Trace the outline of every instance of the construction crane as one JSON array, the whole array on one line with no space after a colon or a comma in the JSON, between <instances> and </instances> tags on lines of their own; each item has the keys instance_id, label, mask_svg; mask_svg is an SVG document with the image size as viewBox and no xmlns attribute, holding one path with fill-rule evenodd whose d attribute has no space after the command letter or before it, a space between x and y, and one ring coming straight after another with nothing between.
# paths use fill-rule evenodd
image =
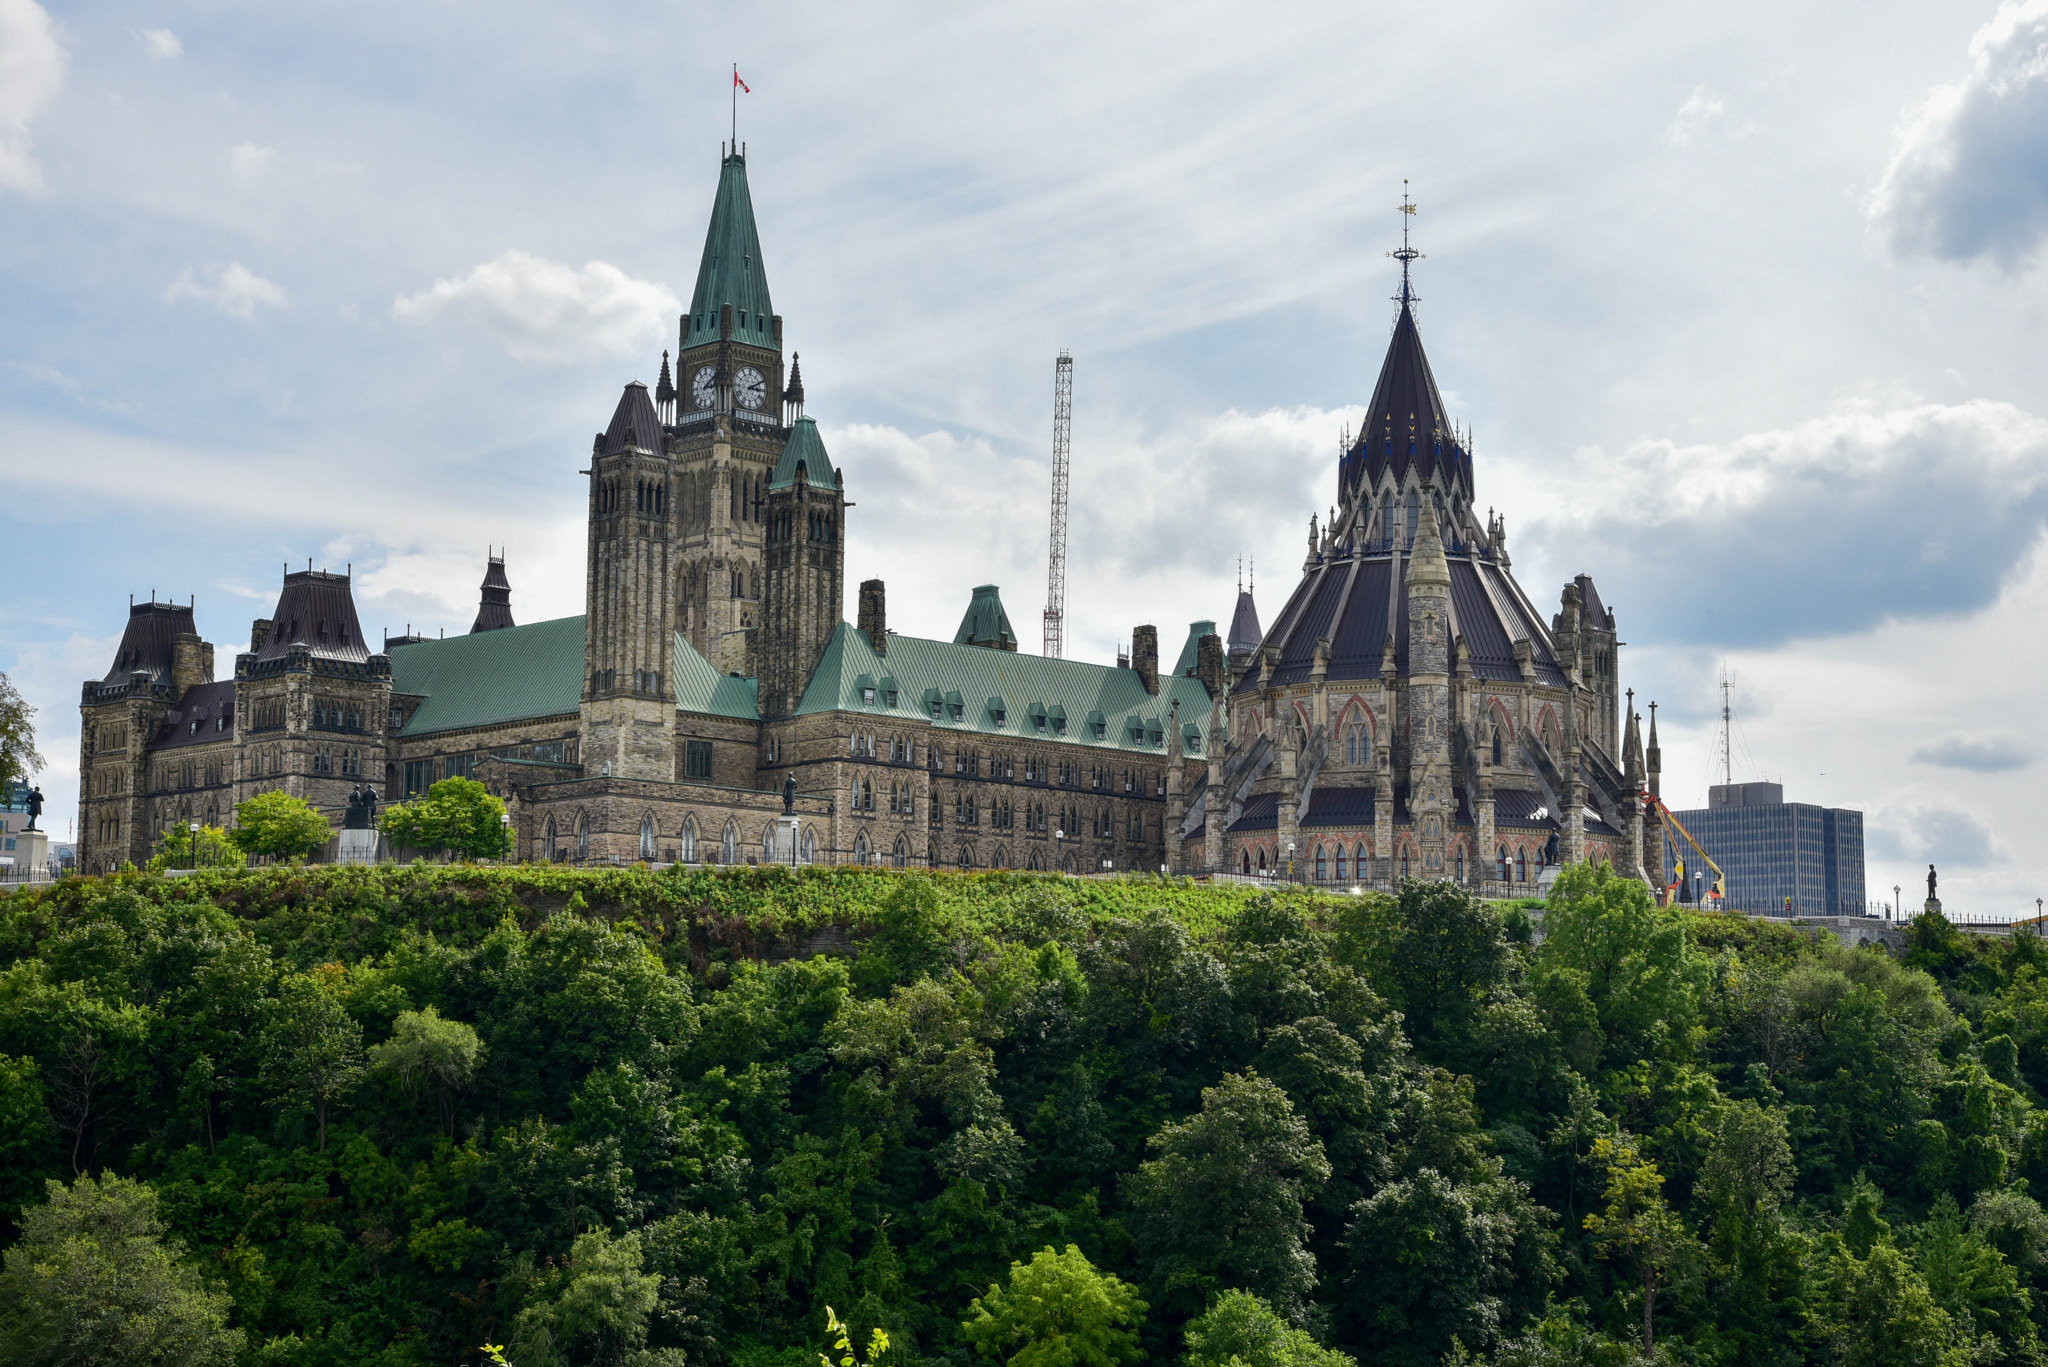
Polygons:
<instances>
[{"instance_id":1,"label":"construction crane","mask_svg":"<svg viewBox=\"0 0 2048 1367\"><path fill-rule=\"evenodd\" d=\"M1711 894L1717 902L1725 904L1726 890L1724 873L1659 797L1647 793L1643 794L1662 816L1666 827L1664 839L1675 847L1676 842L1671 840L1668 830L1675 829L1693 849L1714 875ZM1675 899L1677 891L1684 885L1685 871L1682 853L1676 853L1673 863L1675 880L1664 888L1664 902L1667 906Z\"/></svg>"},{"instance_id":2,"label":"construction crane","mask_svg":"<svg viewBox=\"0 0 2048 1367\"><path fill-rule=\"evenodd\" d=\"M1043 617L1043 654L1050 658L1063 658L1063 629L1069 476L1069 457L1072 389L1072 361L1070 353L1063 349L1056 360L1054 401L1052 494L1047 605Z\"/></svg>"}]
</instances>

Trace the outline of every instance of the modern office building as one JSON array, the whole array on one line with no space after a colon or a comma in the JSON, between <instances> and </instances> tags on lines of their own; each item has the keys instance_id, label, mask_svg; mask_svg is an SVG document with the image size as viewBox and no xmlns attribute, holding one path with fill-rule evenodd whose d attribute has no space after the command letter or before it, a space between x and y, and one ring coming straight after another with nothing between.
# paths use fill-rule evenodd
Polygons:
<instances>
[{"instance_id":1,"label":"modern office building","mask_svg":"<svg viewBox=\"0 0 2048 1367\"><path fill-rule=\"evenodd\" d=\"M1708 808L1673 813L1726 876L1726 906L1753 913L1807 915L1862 915L1866 910L1862 812L1785 801L1780 783L1754 782L1710 787ZM1698 859L1680 842L1688 873L1682 899L1694 901L1710 886L1711 872L1698 868ZM1674 851L1666 845L1663 880L1667 885L1675 878Z\"/></svg>"}]
</instances>

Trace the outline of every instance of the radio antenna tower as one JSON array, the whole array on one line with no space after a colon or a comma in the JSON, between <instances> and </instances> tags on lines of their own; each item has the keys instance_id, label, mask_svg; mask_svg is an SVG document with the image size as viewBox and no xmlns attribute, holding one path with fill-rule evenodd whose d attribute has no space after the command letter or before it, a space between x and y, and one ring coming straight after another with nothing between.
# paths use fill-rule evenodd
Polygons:
<instances>
[{"instance_id":1,"label":"radio antenna tower","mask_svg":"<svg viewBox=\"0 0 2048 1367\"><path fill-rule=\"evenodd\" d=\"M1072 355L1063 348L1056 361L1054 399L1052 492L1047 606L1043 618L1043 655L1050 658L1062 658L1068 502L1072 379Z\"/></svg>"},{"instance_id":2,"label":"radio antenna tower","mask_svg":"<svg viewBox=\"0 0 2048 1367\"><path fill-rule=\"evenodd\" d=\"M1719 685L1723 701L1723 731L1721 742L1724 764L1724 785L1732 784L1732 754L1731 733L1732 711L1730 700L1732 681L1724 664L1720 673Z\"/></svg>"}]
</instances>

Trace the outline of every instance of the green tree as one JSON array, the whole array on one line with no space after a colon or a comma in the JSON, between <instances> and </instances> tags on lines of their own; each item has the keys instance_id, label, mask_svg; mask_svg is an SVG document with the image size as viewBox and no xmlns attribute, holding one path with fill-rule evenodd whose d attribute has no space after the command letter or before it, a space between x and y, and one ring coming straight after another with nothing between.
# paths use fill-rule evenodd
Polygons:
<instances>
[{"instance_id":1,"label":"green tree","mask_svg":"<svg viewBox=\"0 0 2048 1367\"><path fill-rule=\"evenodd\" d=\"M236 805L236 826L228 835L237 848L250 856L305 857L317 852L333 835L326 817L305 800L279 790L261 793Z\"/></svg>"},{"instance_id":2,"label":"green tree","mask_svg":"<svg viewBox=\"0 0 2048 1367\"><path fill-rule=\"evenodd\" d=\"M1316 1283L1316 1259L1305 1244L1310 1232L1301 1208L1330 1176L1323 1146L1295 1112L1285 1092L1254 1072L1229 1074L1201 1094L1201 1112L1155 1133L1148 1146L1155 1155L1125 1181L1136 1218L1139 1251L1149 1280L1170 1307L1190 1314L1205 1305L1211 1292L1228 1286L1250 1290L1293 1315Z\"/></svg>"},{"instance_id":3,"label":"green tree","mask_svg":"<svg viewBox=\"0 0 2048 1367\"><path fill-rule=\"evenodd\" d=\"M413 802L386 806L380 820L381 829L396 847L447 852L466 860L503 858L511 852L512 838L503 802L491 795L484 785L468 778L452 777L435 782L423 796Z\"/></svg>"},{"instance_id":4,"label":"green tree","mask_svg":"<svg viewBox=\"0 0 2048 1367\"><path fill-rule=\"evenodd\" d=\"M235 845L229 832L219 827L202 825L195 834L187 823L175 822L159 836L155 850L146 867L151 871L222 867L239 867L246 864L247 855Z\"/></svg>"},{"instance_id":5,"label":"green tree","mask_svg":"<svg viewBox=\"0 0 2048 1367\"><path fill-rule=\"evenodd\" d=\"M599 1227L577 1236L567 1260L542 1279L514 1320L510 1361L527 1367L684 1367L680 1350L646 1348L650 1320L659 1303L660 1277L642 1270L643 1252L637 1232L615 1237Z\"/></svg>"},{"instance_id":6,"label":"green tree","mask_svg":"<svg viewBox=\"0 0 2048 1367\"><path fill-rule=\"evenodd\" d=\"M1624 1066L1643 1057L1688 1049L1700 992L1705 984L1705 965L1688 950L1683 914L1657 907L1643 882L1615 874L1610 866L1575 865L1564 870L1551 891L1544 917L1544 941L1535 954L1534 990L1554 1022L1566 1022L1567 1047L1581 1068ZM1588 1042L1575 1044L1574 1031Z\"/></svg>"},{"instance_id":7,"label":"green tree","mask_svg":"<svg viewBox=\"0 0 2048 1367\"><path fill-rule=\"evenodd\" d=\"M0 1358L19 1367L140 1367L201 1367L232 1362L242 1346L242 1332L227 1326L230 1297L209 1288L198 1272L182 1260L182 1246L165 1238L155 1192L145 1184L110 1174L103 1178L81 1177L69 1188L54 1180L47 1184L48 1203L23 1212L20 1241L7 1250L0 1278Z\"/></svg>"},{"instance_id":8,"label":"green tree","mask_svg":"<svg viewBox=\"0 0 2048 1367\"><path fill-rule=\"evenodd\" d=\"M1962 1367L1980 1359L1966 1333L1936 1302L1927 1285L1899 1250L1888 1243L1873 1244L1866 1257L1859 1257L1832 1237L1811 1315L1811 1330L1827 1347L1827 1359L1844 1367Z\"/></svg>"},{"instance_id":9,"label":"green tree","mask_svg":"<svg viewBox=\"0 0 2048 1367\"><path fill-rule=\"evenodd\" d=\"M471 1081L485 1051L474 1028L463 1022L442 1018L430 1004L421 1011L402 1011L394 1022L392 1038L369 1050L370 1066L391 1078L410 1099L426 1093L435 1099L444 1129L452 1133L455 1100Z\"/></svg>"},{"instance_id":10,"label":"green tree","mask_svg":"<svg viewBox=\"0 0 2048 1367\"><path fill-rule=\"evenodd\" d=\"M1406 881L1395 909L1395 934L1384 952L1384 968L1378 977L1391 1001L1404 1013L1420 1057L1463 1072L1483 1010L1505 980L1513 952L1507 944L1507 929L1492 904L1447 881Z\"/></svg>"},{"instance_id":11,"label":"green tree","mask_svg":"<svg viewBox=\"0 0 2048 1367\"><path fill-rule=\"evenodd\" d=\"M27 703L4 672L0 672L0 786L27 779L42 769L44 760L35 747L35 735L32 719L37 709Z\"/></svg>"},{"instance_id":12,"label":"green tree","mask_svg":"<svg viewBox=\"0 0 2048 1367\"><path fill-rule=\"evenodd\" d=\"M1134 1330L1142 1323L1147 1308L1135 1289L1113 1275L1101 1273L1070 1243L1062 1253L1046 1247L1028 1263L1012 1262L1008 1288L990 1285L986 1293L972 1302L968 1318L962 1322L962 1334L982 1356L1015 1367L1111 1367L1142 1358Z\"/></svg>"},{"instance_id":13,"label":"green tree","mask_svg":"<svg viewBox=\"0 0 2048 1367\"><path fill-rule=\"evenodd\" d=\"M1539 1307L1551 1276L1547 1214L1534 1204L1521 1183L1505 1177L1461 1184L1433 1168L1424 1168L1356 1203L1346 1239L1351 1269L1341 1310L1372 1362L1406 1367L1432 1367L1458 1344L1477 1350L1496 1343L1520 1312Z\"/></svg>"},{"instance_id":14,"label":"green tree","mask_svg":"<svg viewBox=\"0 0 2048 1367\"><path fill-rule=\"evenodd\" d=\"M329 1109L333 1103L347 1096L359 1083L365 1068L361 1029L324 981L312 975L295 975L283 981L264 1028L262 1079L282 1103L306 1106L314 1112L318 1128L318 1149L324 1152Z\"/></svg>"},{"instance_id":15,"label":"green tree","mask_svg":"<svg viewBox=\"0 0 2048 1367\"><path fill-rule=\"evenodd\" d=\"M1260 1298L1239 1289L1222 1292L1203 1315L1189 1322L1184 1332L1187 1346L1183 1367L1355 1367L1354 1359L1344 1353L1321 1346L1308 1331L1292 1326Z\"/></svg>"},{"instance_id":16,"label":"green tree","mask_svg":"<svg viewBox=\"0 0 2048 1367\"><path fill-rule=\"evenodd\" d=\"M1657 1296L1696 1248L1680 1217L1668 1206L1663 1193L1664 1178L1655 1164L1641 1157L1631 1140L1602 1137L1594 1142L1593 1157L1607 1168L1606 1209L1586 1216L1584 1226L1594 1237L1601 1255L1626 1262L1635 1275L1641 1310L1641 1337L1645 1355L1655 1351L1654 1318Z\"/></svg>"}]
</instances>

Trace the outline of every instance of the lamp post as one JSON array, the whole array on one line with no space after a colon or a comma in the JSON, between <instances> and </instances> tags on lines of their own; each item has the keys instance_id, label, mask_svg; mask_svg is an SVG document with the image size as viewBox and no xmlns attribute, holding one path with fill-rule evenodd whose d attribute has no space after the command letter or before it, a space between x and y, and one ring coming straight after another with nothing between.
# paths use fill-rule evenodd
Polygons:
<instances>
[{"instance_id":1,"label":"lamp post","mask_svg":"<svg viewBox=\"0 0 2048 1367\"><path fill-rule=\"evenodd\" d=\"M1295 856L1296 846L1294 842L1289 842L1287 847L1288 855L1288 867L1287 871L1288 881L1293 882L1295 875Z\"/></svg>"},{"instance_id":2,"label":"lamp post","mask_svg":"<svg viewBox=\"0 0 2048 1367\"><path fill-rule=\"evenodd\" d=\"M195 872L197 867L197 840L200 829L200 824L195 821L187 823L190 836L190 866Z\"/></svg>"},{"instance_id":3,"label":"lamp post","mask_svg":"<svg viewBox=\"0 0 2048 1367\"><path fill-rule=\"evenodd\" d=\"M1065 874L1064 845L1065 836L1063 827L1055 829L1056 853L1060 873Z\"/></svg>"},{"instance_id":4,"label":"lamp post","mask_svg":"<svg viewBox=\"0 0 2048 1367\"><path fill-rule=\"evenodd\" d=\"M1900 885L1894 885L1894 898L1891 909L1893 919L1900 920L1904 919L1900 900L1902 889Z\"/></svg>"},{"instance_id":5,"label":"lamp post","mask_svg":"<svg viewBox=\"0 0 2048 1367\"><path fill-rule=\"evenodd\" d=\"M505 857L514 854L510 829L511 823L509 812L501 812L500 817L501 829L504 833L502 845Z\"/></svg>"}]
</instances>

